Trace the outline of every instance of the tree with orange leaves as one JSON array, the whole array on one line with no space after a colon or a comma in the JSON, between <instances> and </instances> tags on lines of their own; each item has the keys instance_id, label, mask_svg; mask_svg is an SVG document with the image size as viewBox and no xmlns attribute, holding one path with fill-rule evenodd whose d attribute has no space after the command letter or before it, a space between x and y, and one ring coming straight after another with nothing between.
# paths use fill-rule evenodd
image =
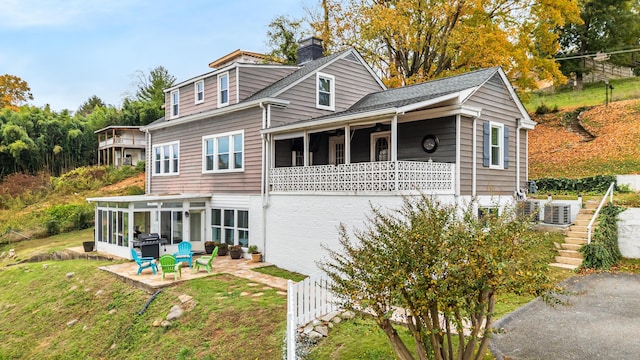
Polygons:
<instances>
[{"instance_id":1,"label":"tree with orange leaves","mask_svg":"<svg viewBox=\"0 0 640 360\"><path fill-rule=\"evenodd\" d=\"M16 76L8 74L0 76L0 109L9 108L13 110L17 110L19 106L28 100L33 100L33 96L30 88L27 82Z\"/></svg>"}]
</instances>

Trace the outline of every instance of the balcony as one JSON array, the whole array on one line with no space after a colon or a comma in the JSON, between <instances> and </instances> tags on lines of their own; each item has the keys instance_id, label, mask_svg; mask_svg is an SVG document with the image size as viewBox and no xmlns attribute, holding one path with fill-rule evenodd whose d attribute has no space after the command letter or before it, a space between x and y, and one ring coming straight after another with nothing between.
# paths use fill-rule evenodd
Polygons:
<instances>
[{"instance_id":1,"label":"balcony","mask_svg":"<svg viewBox=\"0 0 640 360\"><path fill-rule=\"evenodd\" d=\"M351 193L355 192L378 193L418 192L447 195L455 193L455 164L447 163L410 161L381 161L377 162L365 162L349 164L310 166L282 167L272 168L269 171L269 188L271 193Z\"/></svg>"}]
</instances>

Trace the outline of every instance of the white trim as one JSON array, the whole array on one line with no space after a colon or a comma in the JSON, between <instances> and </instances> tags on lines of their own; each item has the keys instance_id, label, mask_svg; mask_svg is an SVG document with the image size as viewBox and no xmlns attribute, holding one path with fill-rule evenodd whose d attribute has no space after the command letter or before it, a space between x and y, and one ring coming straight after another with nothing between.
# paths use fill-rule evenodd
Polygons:
<instances>
[{"instance_id":1,"label":"white trim","mask_svg":"<svg viewBox=\"0 0 640 360\"><path fill-rule=\"evenodd\" d=\"M461 115L457 114L455 117L456 121L455 123L456 129L456 134L455 136L456 140L455 158L456 156L455 173L455 195L459 197L461 190L461 184L460 186L461 178Z\"/></svg>"},{"instance_id":2,"label":"white trim","mask_svg":"<svg viewBox=\"0 0 640 360\"><path fill-rule=\"evenodd\" d=\"M178 118L179 116L179 110L180 96L179 89L170 92L170 105L171 105L169 110L170 118ZM175 101L177 97L177 104Z\"/></svg>"},{"instance_id":3,"label":"white trim","mask_svg":"<svg viewBox=\"0 0 640 360\"><path fill-rule=\"evenodd\" d=\"M185 116L179 119L168 121L155 122L140 128L144 131L160 129L174 126L200 120L211 117L219 116L237 111L245 110L255 106L275 104L279 106L286 107L290 102L286 100L271 98L262 98L264 99L255 100L238 104L234 104L220 109L215 109L195 114Z\"/></svg>"},{"instance_id":4,"label":"white trim","mask_svg":"<svg viewBox=\"0 0 640 360\"><path fill-rule=\"evenodd\" d=\"M236 92L235 90L236 96L236 103L240 101L240 97L239 82L240 75L239 74L239 67L236 67L235 78L235 87L234 85Z\"/></svg>"},{"instance_id":5,"label":"white trim","mask_svg":"<svg viewBox=\"0 0 640 360\"><path fill-rule=\"evenodd\" d=\"M381 132L374 132L370 134L370 162L381 161L391 161L391 131L383 131ZM379 138L387 138L387 159L381 160L376 160L376 155L375 151L376 143Z\"/></svg>"},{"instance_id":6,"label":"white trim","mask_svg":"<svg viewBox=\"0 0 640 360\"><path fill-rule=\"evenodd\" d=\"M320 109L325 110L335 111L335 76L319 72L316 72L316 86L315 90L316 96L316 108ZM329 105L320 104L320 93L325 91L320 90L320 84L321 80L329 80Z\"/></svg>"},{"instance_id":7,"label":"white trim","mask_svg":"<svg viewBox=\"0 0 640 360\"><path fill-rule=\"evenodd\" d=\"M244 172L245 163L245 151L244 130L238 130L240 131L235 131L202 136L202 140L201 144L202 148L202 165L201 169L203 174L214 173ZM218 140L221 138L229 138L228 161L228 169L218 169L218 162L216 161L219 154L218 151ZM234 146L235 148L234 137L237 135L241 135L242 141L242 147L241 151L242 155L242 166L239 168L232 167L235 165L235 156ZM209 155L213 157L212 161L213 163L213 169L206 169L207 162L206 160ZM213 153L208 155L206 145L208 140L212 140L212 147Z\"/></svg>"},{"instance_id":8,"label":"white trim","mask_svg":"<svg viewBox=\"0 0 640 360\"><path fill-rule=\"evenodd\" d=\"M229 73L228 71L217 75L217 105L220 109L220 107L228 106L230 103L230 80ZM226 78L226 89L227 97L226 102L222 102L222 91L223 91L221 83L223 78Z\"/></svg>"},{"instance_id":9,"label":"white trim","mask_svg":"<svg viewBox=\"0 0 640 360\"><path fill-rule=\"evenodd\" d=\"M154 176L176 176L180 174L179 170L180 166L180 141L174 141L153 145L152 148L151 159L152 163L151 170L152 168L151 175ZM159 147L161 149L160 168L160 172L156 173L156 158L155 160L156 151ZM164 148L168 146L169 152L169 168L166 172L164 164L167 159L164 158ZM174 154L175 156L174 147L177 144L178 154L177 158L178 162L177 169L174 169Z\"/></svg>"},{"instance_id":10,"label":"white trim","mask_svg":"<svg viewBox=\"0 0 640 360\"><path fill-rule=\"evenodd\" d=\"M205 97L204 88L204 79L194 82L194 102L195 104L199 104L204 102L204 95ZM198 90L198 84L201 84L202 86L202 92L201 90L202 95L202 99L198 99L198 96L200 92Z\"/></svg>"},{"instance_id":11,"label":"white trim","mask_svg":"<svg viewBox=\"0 0 640 360\"><path fill-rule=\"evenodd\" d=\"M489 139L490 142L489 147L489 169L504 169L504 146L508 145L504 143L504 124L496 122L489 121L489 130L490 128ZM493 164L493 145L492 141L493 131L494 128L498 128L499 130L498 138L499 158L498 164Z\"/></svg>"}]
</instances>

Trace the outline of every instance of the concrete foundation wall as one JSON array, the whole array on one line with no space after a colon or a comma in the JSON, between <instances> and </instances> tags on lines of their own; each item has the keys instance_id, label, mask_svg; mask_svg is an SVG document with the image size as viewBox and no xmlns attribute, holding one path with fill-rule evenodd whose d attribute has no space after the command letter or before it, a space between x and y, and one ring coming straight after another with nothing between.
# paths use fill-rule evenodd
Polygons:
<instances>
[{"instance_id":1,"label":"concrete foundation wall","mask_svg":"<svg viewBox=\"0 0 640 360\"><path fill-rule=\"evenodd\" d=\"M626 210L618 215L618 244L622 255L626 258L640 258L640 233L640 208L632 208Z\"/></svg>"}]
</instances>

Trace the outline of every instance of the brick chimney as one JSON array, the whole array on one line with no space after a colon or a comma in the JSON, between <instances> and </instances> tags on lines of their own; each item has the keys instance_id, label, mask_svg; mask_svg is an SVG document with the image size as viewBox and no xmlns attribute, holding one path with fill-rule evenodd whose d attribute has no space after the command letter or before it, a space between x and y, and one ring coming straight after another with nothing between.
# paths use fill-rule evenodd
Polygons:
<instances>
[{"instance_id":1,"label":"brick chimney","mask_svg":"<svg viewBox=\"0 0 640 360\"><path fill-rule=\"evenodd\" d=\"M318 38L314 37L309 37L298 42L298 46L297 55L298 56L297 65L302 65L306 63L323 57L323 51L322 40Z\"/></svg>"}]
</instances>

